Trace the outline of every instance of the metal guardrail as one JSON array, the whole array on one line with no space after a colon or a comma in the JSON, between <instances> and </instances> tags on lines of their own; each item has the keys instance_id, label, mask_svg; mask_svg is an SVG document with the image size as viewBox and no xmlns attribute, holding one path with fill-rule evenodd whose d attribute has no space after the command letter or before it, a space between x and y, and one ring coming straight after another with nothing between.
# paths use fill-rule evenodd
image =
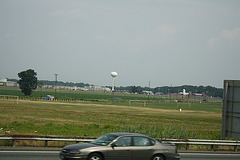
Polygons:
<instances>
[{"instance_id":1,"label":"metal guardrail","mask_svg":"<svg viewBox=\"0 0 240 160\"><path fill-rule=\"evenodd\" d=\"M162 140L164 141L171 142L175 144L176 145L186 145L185 149L188 150L189 150L189 146L192 145L210 145L211 147L212 152L214 150L214 146L232 146L234 147L234 151L237 152L238 150L238 146L240 146L240 141L221 140L209 140L193 139L187 139L183 140L173 139L165 139L167 140Z\"/></svg>"},{"instance_id":2,"label":"metal guardrail","mask_svg":"<svg viewBox=\"0 0 240 160\"><path fill-rule=\"evenodd\" d=\"M11 140L12 142L12 147L15 147L15 142L20 140L24 140L39 141L45 141L45 147L47 147L49 141L57 141L74 142L76 143L81 142L90 142L97 138L95 137L71 137L55 136L43 136L27 135L0 135L0 140Z\"/></svg>"},{"instance_id":3,"label":"metal guardrail","mask_svg":"<svg viewBox=\"0 0 240 160\"><path fill-rule=\"evenodd\" d=\"M82 142L90 142L96 139L96 137L73 137L53 136L45 136L25 135L0 135L0 140L11 140L12 142L12 147L15 147L15 142L18 141L22 140L41 141L45 141L45 147L48 147L48 142L51 141L56 141L75 142L75 143ZM162 142L169 142L173 143L177 145L186 145L186 150L189 150L189 145L209 145L211 146L211 150L214 150L214 146L232 146L234 147L234 151L237 152L238 150L238 146L240 146L240 141L236 141L220 140L209 140L191 139L155 139Z\"/></svg>"}]
</instances>

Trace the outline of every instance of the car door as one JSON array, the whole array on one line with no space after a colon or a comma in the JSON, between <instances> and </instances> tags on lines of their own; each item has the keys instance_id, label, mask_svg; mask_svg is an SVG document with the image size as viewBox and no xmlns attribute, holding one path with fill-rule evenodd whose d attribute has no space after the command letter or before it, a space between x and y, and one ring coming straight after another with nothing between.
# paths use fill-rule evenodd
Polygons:
<instances>
[{"instance_id":1,"label":"car door","mask_svg":"<svg viewBox=\"0 0 240 160\"><path fill-rule=\"evenodd\" d=\"M108 151L107 155L106 160L131 160L131 152L130 148L132 141L132 140L131 136L127 136L125 137L121 137L115 142L114 143L114 147L113 147Z\"/></svg>"},{"instance_id":2,"label":"car door","mask_svg":"<svg viewBox=\"0 0 240 160\"><path fill-rule=\"evenodd\" d=\"M134 136L133 139L133 146L131 148L132 156L132 160L150 160L151 156L152 158L153 152L153 146L154 142L150 139L146 137L136 136Z\"/></svg>"}]
</instances>

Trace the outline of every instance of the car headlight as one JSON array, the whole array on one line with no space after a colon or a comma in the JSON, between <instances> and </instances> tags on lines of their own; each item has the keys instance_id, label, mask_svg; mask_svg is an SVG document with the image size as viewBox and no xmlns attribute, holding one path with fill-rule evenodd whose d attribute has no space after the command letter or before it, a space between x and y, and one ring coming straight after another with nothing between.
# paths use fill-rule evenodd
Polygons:
<instances>
[{"instance_id":1,"label":"car headlight","mask_svg":"<svg viewBox=\"0 0 240 160\"><path fill-rule=\"evenodd\" d=\"M79 154L81 152L78 150L71 150L70 153L73 154Z\"/></svg>"}]
</instances>

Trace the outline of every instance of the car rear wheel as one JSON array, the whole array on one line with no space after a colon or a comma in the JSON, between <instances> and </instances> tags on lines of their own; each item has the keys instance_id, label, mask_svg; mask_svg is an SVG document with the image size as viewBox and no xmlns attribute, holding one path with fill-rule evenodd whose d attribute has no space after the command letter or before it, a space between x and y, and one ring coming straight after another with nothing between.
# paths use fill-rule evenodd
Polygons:
<instances>
[{"instance_id":1,"label":"car rear wheel","mask_svg":"<svg viewBox=\"0 0 240 160\"><path fill-rule=\"evenodd\" d=\"M100 154L95 153L91 154L88 158L88 160L103 160L103 158Z\"/></svg>"},{"instance_id":2,"label":"car rear wheel","mask_svg":"<svg viewBox=\"0 0 240 160\"><path fill-rule=\"evenodd\" d=\"M162 155L157 155L153 156L151 160L166 160L164 156Z\"/></svg>"}]
</instances>

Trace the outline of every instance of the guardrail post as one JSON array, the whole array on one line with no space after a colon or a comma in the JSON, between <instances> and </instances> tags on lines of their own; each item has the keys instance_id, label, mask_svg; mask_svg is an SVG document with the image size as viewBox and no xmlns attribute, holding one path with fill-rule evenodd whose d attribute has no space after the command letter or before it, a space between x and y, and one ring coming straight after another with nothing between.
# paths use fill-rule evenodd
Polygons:
<instances>
[{"instance_id":1,"label":"guardrail post","mask_svg":"<svg viewBox=\"0 0 240 160\"><path fill-rule=\"evenodd\" d=\"M48 145L48 141L46 139L45 141L45 147L49 146Z\"/></svg>"},{"instance_id":2,"label":"guardrail post","mask_svg":"<svg viewBox=\"0 0 240 160\"><path fill-rule=\"evenodd\" d=\"M189 150L189 144L186 144L186 150Z\"/></svg>"},{"instance_id":3,"label":"guardrail post","mask_svg":"<svg viewBox=\"0 0 240 160\"><path fill-rule=\"evenodd\" d=\"M211 151L215 150L212 148L215 146L211 145Z\"/></svg>"},{"instance_id":4,"label":"guardrail post","mask_svg":"<svg viewBox=\"0 0 240 160\"><path fill-rule=\"evenodd\" d=\"M12 139L12 147L15 147L15 139Z\"/></svg>"},{"instance_id":5,"label":"guardrail post","mask_svg":"<svg viewBox=\"0 0 240 160\"><path fill-rule=\"evenodd\" d=\"M237 146L238 147L236 144L234 147L234 151L237 152L238 150Z\"/></svg>"}]
</instances>

